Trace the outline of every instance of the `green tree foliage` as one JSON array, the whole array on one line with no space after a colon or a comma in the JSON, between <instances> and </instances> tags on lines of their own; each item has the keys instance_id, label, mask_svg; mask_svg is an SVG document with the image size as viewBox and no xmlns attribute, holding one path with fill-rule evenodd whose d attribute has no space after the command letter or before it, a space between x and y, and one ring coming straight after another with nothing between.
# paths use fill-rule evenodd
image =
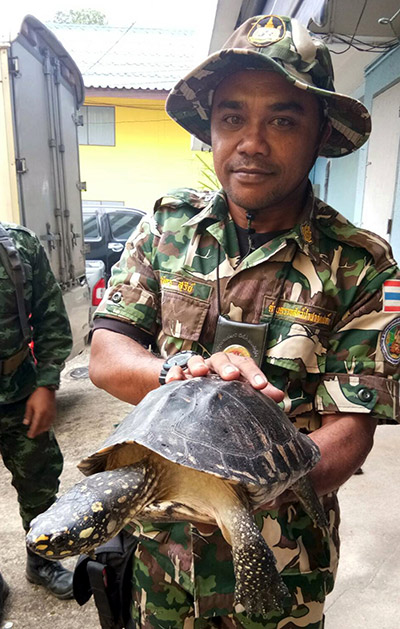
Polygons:
<instances>
[{"instance_id":1,"label":"green tree foliage","mask_svg":"<svg viewBox=\"0 0 400 629\"><path fill-rule=\"evenodd\" d=\"M81 24L86 24L103 25L107 24L106 15L99 11L95 9L91 9L87 9L75 10L70 9L69 11L57 11L53 19L54 22L58 23Z\"/></svg>"},{"instance_id":2,"label":"green tree foliage","mask_svg":"<svg viewBox=\"0 0 400 629\"><path fill-rule=\"evenodd\" d=\"M195 155L198 160L202 163L203 167L201 170L203 180L198 182L201 189L213 191L218 190L221 186L219 181L214 170L213 166L203 159L200 155L196 153Z\"/></svg>"}]
</instances>

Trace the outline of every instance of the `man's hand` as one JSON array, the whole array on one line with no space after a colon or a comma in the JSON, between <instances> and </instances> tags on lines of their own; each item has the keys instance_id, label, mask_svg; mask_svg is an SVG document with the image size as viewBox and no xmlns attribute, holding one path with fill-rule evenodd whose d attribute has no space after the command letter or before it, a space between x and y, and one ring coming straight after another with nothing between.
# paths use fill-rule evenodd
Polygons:
<instances>
[{"instance_id":1,"label":"man's hand","mask_svg":"<svg viewBox=\"0 0 400 629\"><path fill-rule=\"evenodd\" d=\"M215 373L225 380L244 380L250 383L253 387L272 399L276 402L282 401L284 397L284 393L269 383L267 379L263 373L252 359L230 353L219 352L214 354L209 358L205 360L200 356L195 356L191 357L185 370L178 366L171 367L166 377L166 383L176 380L184 380L193 377L206 376L210 373Z\"/></svg>"},{"instance_id":2,"label":"man's hand","mask_svg":"<svg viewBox=\"0 0 400 629\"><path fill-rule=\"evenodd\" d=\"M294 492L289 489L287 489L273 500L269 501L258 507L253 511L256 513L259 511L272 510L279 509L280 506L298 501L298 499Z\"/></svg>"},{"instance_id":3,"label":"man's hand","mask_svg":"<svg viewBox=\"0 0 400 629\"><path fill-rule=\"evenodd\" d=\"M34 438L40 434L48 431L52 424L56 416L56 402L55 391L50 390L45 387L38 387L27 400L23 424L30 427L26 435L30 438Z\"/></svg>"}]
</instances>

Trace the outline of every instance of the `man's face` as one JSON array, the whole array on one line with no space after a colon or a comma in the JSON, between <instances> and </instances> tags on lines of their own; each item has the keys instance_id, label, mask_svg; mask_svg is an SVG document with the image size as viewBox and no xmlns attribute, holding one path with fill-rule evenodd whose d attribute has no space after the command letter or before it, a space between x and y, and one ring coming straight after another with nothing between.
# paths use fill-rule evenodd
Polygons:
<instances>
[{"instance_id":1,"label":"man's face","mask_svg":"<svg viewBox=\"0 0 400 629\"><path fill-rule=\"evenodd\" d=\"M294 86L274 71L246 70L227 77L218 87L214 95L211 119L212 144L215 170L231 204L246 210L257 211L268 208L285 209L303 197L305 185L319 145L320 137L320 120L318 102L315 96Z\"/></svg>"}]
</instances>

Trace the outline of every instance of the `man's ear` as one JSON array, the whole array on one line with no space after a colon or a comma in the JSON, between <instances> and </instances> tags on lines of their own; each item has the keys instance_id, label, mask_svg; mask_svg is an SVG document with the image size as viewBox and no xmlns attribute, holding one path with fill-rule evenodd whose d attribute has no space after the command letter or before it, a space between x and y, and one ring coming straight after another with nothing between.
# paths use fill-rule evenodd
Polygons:
<instances>
[{"instance_id":1,"label":"man's ear","mask_svg":"<svg viewBox=\"0 0 400 629\"><path fill-rule=\"evenodd\" d=\"M332 125L330 120L326 120L326 121L321 131L320 138L318 145L318 155L320 154L322 149L329 139L331 135L332 131Z\"/></svg>"}]
</instances>

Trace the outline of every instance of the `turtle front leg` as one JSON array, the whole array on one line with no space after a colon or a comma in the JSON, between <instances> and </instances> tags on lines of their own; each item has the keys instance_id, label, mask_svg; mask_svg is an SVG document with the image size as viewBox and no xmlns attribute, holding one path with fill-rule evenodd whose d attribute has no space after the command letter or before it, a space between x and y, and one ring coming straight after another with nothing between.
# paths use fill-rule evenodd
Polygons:
<instances>
[{"instance_id":1,"label":"turtle front leg","mask_svg":"<svg viewBox=\"0 0 400 629\"><path fill-rule=\"evenodd\" d=\"M56 559L90 552L116 535L147 503L152 501L156 482L155 472L142 461L137 464L95 474L78 483L62 496L46 511L35 518L31 523L31 528L27 535L27 545L30 550L47 558Z\"/></svg>"},{"instance_id":2,"label":"turtle front leg","mask_svg":"<svg viewBox=\"0 0 400 629\"><path fill-rule=\"evenodd\" d=\"M235 588L235 605L241 604L247 613L265 615L272 611L282 611L285 597L289 596L289 592L277 570L275 557L263 538L253 519L247 510L238 505L225 514L220 526L224 536L231 545L236 583Z\"/></svg>"}]
</instances>

